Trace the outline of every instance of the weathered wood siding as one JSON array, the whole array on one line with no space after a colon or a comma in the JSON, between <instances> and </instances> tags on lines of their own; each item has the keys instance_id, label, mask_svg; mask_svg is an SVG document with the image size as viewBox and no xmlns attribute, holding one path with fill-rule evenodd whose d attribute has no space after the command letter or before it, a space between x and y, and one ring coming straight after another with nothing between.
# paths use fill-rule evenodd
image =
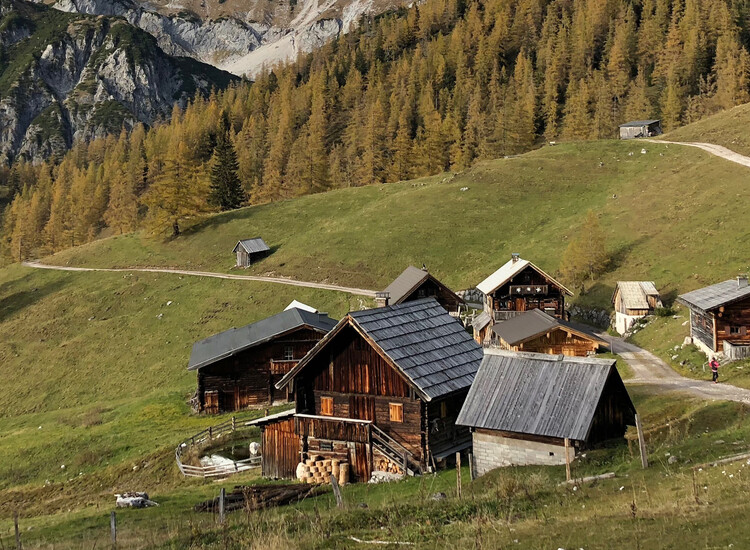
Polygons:
<instances>
[{"instance_id":1,"label":"weathered wood siding","mask_svg":"<svg viewBox=\"0 0 750 550\"><path fill-rule=\"evenodd\" d=\"M426 404L427 442L429 453L438 454L470 440L471 436L470 428L462 426L457 426L455 422L464 403L468 390L454 394L444 399L430 402Z\"/></svg>"},{"instance_id":2,"label":"weathered wood siding","mask_svg":"<svg viewBox=\"0 0 750 550\"><path fill-rule=\"evenodd\" d=\"M456 312L461 302L457 299L456 295L441 284L436 283L432 278L428 278L409 295L400 301L401 303L433 296L443 308L450 312Z\"/></svg>"},{"instance_id":3,"label":"weathered wood siding","mask_svg":"<svg viewBox=\"0 0 750 550\"><path fill-rule=\"evenodd\" d=\"M714 325L713 316L710 314L706 314L696 311L691 311L690 316L691 334L692 338L698 340L710 349L716 351L714 344Z\"/></svg>"},{"instance_id":4,"label":"weathered wood siding","mask_svg":"<svg viewBox=\"0 0 750 550\"><path fill-rule=\"evenodd\" d=\"M623 437L628 425L635 425L634 413L630 407L627 392L621 380L612 372L606 383L593 418L592 424L586 444L591 445L605 440Z\"/></svg>"},{"instance_id":5,"label":"weathered wood siding","mask_svg":"<svg viewBox=\"0 0 750 550\"><path fill-rule=\"evenodd\" d=\"M736 302L722 307L714 314L714 318L716 326L715 330L716 342L715 351L723 351L723 344L725 340L730 340L738 344L745 343L750 343L750 298L742 301Z\"/></svg>"},{"instance_id":6,"label":"weathered wood siding","mask_svg":"<svg viewBox=\"0 0 750 550\"><path fill-rule=\"evenodd\" d=\"M329 353L317 356L296 379L297 391L297 412L318 415L322 413L320 398L324 396L333 398L333 416L369 420L412 453L418 462L424 463L423 446L424 440L421 401L397 371L390 366L352 327L345 327L329 345ZM400 403L403 407L403 422L390 422L390 403Z\"/></svg>"},{"instance_id":7,"label":"weathered wood siding","mask_svg":"<svg viewBox=\"0 0 750 550\"><path fill-rule=\"evenodd\" d=\"M594 352L598 349L599 345L596 341L571 333L566 332L564 329L558 328L549 333L514 346L509 345L506 341L500 340L500 347L508 350L540 353L549 354L562 354L568 356L576 356L583 357L587 356L589 352Z\"/></svg>"},{"instance_id":8,"label":"weathered wood siding","mask_svg":"<svg viewBox=\"0 0 750 550\"><path fill-rule=\"evenodd\" d=\"M491 311L527 311L533 309L541 309L558 318L563 318L565 314L564 301L565 297L563 291L544 277L533 268L530 265L513 278L511 282L505 284L489 295L486 300L487 306ZM536 294L519 294L511 292L512 287L520 286L532 287L537 286L546 286L546 293Z\"/></svg>"},{"instance_id":9,"label":"weathered wood siding","mask_svg":"<svg viewBox=\"0 0 750 550\"><path fill-rule=\"evenodd\" d=\"M295 418L290 418L278 422L272 423L262 427L261 432L262 475L266 477L293 479L296 475L296 467L300 460L300 439L295 430Z\"/></svg>"},{"instance_id":10,"label":"weathered wood siding","mask_svg":"<svg viewBox=\"0 0 750 550\"><path fill-rule=\"evenodd\" d=\"M198 370L198 394L202 410L208 413L228 412L271 403L278 400L290 400L287 389L277 390L274 386L292 366L308 352L324 335L312 329L301 328L295 331L280 336L272 341L257 346ZM215 404L206 400L206 392L217 392L218 398ZM285 349L292 346L294 361L285 361Z\"/></svg>"}]
</instances>

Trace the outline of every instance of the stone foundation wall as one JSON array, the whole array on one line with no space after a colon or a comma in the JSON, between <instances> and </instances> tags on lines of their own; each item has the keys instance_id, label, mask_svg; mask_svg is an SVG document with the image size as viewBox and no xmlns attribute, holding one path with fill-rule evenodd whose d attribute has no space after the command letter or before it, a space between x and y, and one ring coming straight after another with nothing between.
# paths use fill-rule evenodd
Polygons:
<instances>
[{"instance_id":1,"label":"stone foundation wall","mask_svg":"<svg viewBox=\"0 0 750 550\"><path fill-rule=\"evenodd\" d=\"M505 437L500 435L475 432L473 436L473 452L476 474L480 476L495 468L516 465L565 465L565 448L563 443L555 444L523 440ZM575 450L572 445L569 450L571 462L575 456Z\"/></svg>"}]
</instances>

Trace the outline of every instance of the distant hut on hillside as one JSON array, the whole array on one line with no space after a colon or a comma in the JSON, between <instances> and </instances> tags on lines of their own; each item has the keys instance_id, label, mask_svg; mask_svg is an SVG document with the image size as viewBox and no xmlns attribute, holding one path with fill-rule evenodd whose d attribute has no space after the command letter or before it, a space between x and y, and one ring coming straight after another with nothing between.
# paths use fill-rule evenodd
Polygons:
<instances>
[{"instance_id":1,"label":"distant hut on hillside","mask_svg":"<svg viewBox=\"0 0 750 550\"><path fill-rule=\"evenodd\" d=\"M481 475L495 468L513 465L560 465L566 463L566 453L571 462L578 451L607 440L623 437L628 425L635 425L635 408L612 359L579 358L486 349L483 360L455 424L469 427L472 432L474 466L477 474Z\"/></svg>"},{"instance_id":2,"label":"distant hut on hillside","mask_svg":"<svg viewBox=\"0 0 750 550\"><path fill-rule=\"evenodd\" d=\"M256 238L241 240L236 244L233 251L236 255L237 259L236 264L237 267L248 267L254 262L266 256L270 251L270 247L259 237Z\"/></svg>"},{"instance_id":3,"label":"distant hut on hillside","mask_svg":"<svg viewBox=\"0 0 750 550\"><path fill-rule=\"evenodd\" d=\"M464 301L451 290L432 275L425 269L420 269L409 265L382 293L378 293L378 306L395 305L423 298L434 297L442 307L451 313L457 312Z\"/></svg>"},{"instance_id":4,"label":"distant hut on hillside","mask_svg":"<svg viewBox=\"0 0 750 550\"><path fill-rule=\"evenodd\" d=\"M493 327L494 339L499 347L509 350L583 357L596 352L601 347L606 346L606 342L586 327L579 324L554 318L537 308L512 318Z\"/></svg>"},{"instance_id":5,"label":"distant hut on hillside","mask_svg":"<svg viewBox=\"0 0 750 550\"><path fill-rule=\"evenodd\" d=\"M629 139L658 136L662 134L662 130L660 124L660 120L641 120L628 122L619 126L620 139L626 140Z\"/></svg>"},{"instance_id":6,"label":"distant hut on hillside","mask_svg":"<svg viewBox=\"0 0 750 550\"><path fill-rule=\"evenodd\" d=\"M618 281L612 297L612 303L615 309L615 328L620 335L628 331L636 319L643 317L651 313L657 308L662 307L660 296L653 282L649 281Z\"/></svg>"}]
</instances>

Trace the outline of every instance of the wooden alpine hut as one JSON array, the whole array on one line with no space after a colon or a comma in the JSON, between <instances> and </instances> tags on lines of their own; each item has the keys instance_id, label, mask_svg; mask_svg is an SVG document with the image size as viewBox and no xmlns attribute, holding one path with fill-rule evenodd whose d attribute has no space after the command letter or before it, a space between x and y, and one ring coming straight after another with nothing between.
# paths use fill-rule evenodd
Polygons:
<instances>
[{"instance_id":1,"label":"wooden alpine hut","mask_svg":"<svg viewBox=\"0 0 750 550\"><path fill-rule=\"evenodd\" d=\"M274 385L296 365L315 344L336 325L336 321L323 314L292 308L270 317L240 328L233 328L197 342L193 346L187 370L197 371L197 392L198 408L201 412L216 413L240 410L259 405L269 404L279 400L288 401L290 397L285 390L277 390Z\"/></svg>"},{"instance_id":2,"label":"wooden alpine hut","mask_svg":"<svg viewBox=\"0 0 750 550\"><path fill-rule=\"evenodd\" d=\"M653 282L649 281L618 281L612 297L612 303L615 309L615 328L620 335L626 333L636 320L652 313L657 308L662 307L660 296Z\"/></svg>"},{"instance_id":3,"label":"wooden alpine hut","mask_svg":"<svg viewBox=\"0 0 750 550\"><path fill-rule=\"evenodd\" d=\"M434 297L448 312L457 313L464 301L450 289L431 274L425 269L420 269L410 265L380 294L378 306L395 305L423 298Z\"/></svg>"},{"instance_id":4,"label":"wooden alpine hut","mask_svg":"<svg viewBox=\"0 0 750 550\"><path fill-rule=\"evenodd\" d=\"M628 425L635 425L635 408L615 367L616 360L570 357L529 353L519 353L501 350L486 350L483 361L456 423L470 428L472 432L474 466L478 476L498 467L514 465L561 465L573 460L578 452L606 440L623 437Z\"/></svg>"},{"instance_id":5,"label":"wooden alpine hut","mask_svg":"<svg viewBox=\"0 0 750 550\"><path fill-rule=\"evenodd\" d=\"M242 240L238 241L233 251L236 255L236 267L247 267L269 254L271 250L261 237L254 237L256 238Z\"/></svg>"},{"instance_id":6,"label":"wooden alpine hut","mask_svg":"<svg viewBox=\"0 0 750 550\"><path fill-rule=\"evenodd\" d=\"M432 468L448 457L470 445L469 429L456 427L455 420L482 358L482 351L457 320L450 316L434 298L425 298L391 306L349 313L275 386L279 389L290 387L295 397L294 417L296 440L273 436L276 425L270 422L263 427L263 458L275 464L274 469L284 477L294 477L298 462L312 457L321 457L349 463L351 480L368 481L374 470L420 473ZM295 457L284 464L278 464L278 456ZM292 448L278 449L276 441L281 441Z\"/></svg>"}]
</instances>

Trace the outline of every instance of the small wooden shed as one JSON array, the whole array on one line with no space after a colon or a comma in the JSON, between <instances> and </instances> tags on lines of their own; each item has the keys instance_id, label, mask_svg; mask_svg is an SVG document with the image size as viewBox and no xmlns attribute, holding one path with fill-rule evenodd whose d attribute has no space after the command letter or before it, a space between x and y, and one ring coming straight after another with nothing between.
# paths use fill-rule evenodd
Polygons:
<instances>
[{"instance_id":1,"label":"small wooden shed","mask_svg":"<svg viewBox=\"0 0 750 550\"><path fill-rule=\"evenodd\" d=\"M534 309L494 326L493 331L496 343L500 348L513 351L525 351L538 353L585 357L598 351L600 347L606 346L607 342L597 335L590 329L579 324L554 318L538 309Z\"/></svg>"},{"instance_id":2,"label":"small wooden shed","mask_svg":"<svg viewBox=\"0 0 750 550\"><path fill-rule=\"evenodd\" d=\"M270 253L270 247L259 237L256 238L241 240L236 244L233 251L236 255L236 267L248 267L254 262L264 257Z\"/></svg>"},{"instance_id":3,"label":"small wooden shed","mask_svg":"<svg viewBox=\"0 0 750 550\"><path fill-rule=\"evenodd\" d=\"M677 301L690 308L690 334L694 343L710 357L727 351L726 343L730 344L732 353L736 355L742 354L739 348L750 346L750 287L747 276L742 276L684 294L679 296Z\"/></svg>"},{"instance_id":4,"label":"small wooden shed","mask_svg":"<svg viewBox=\"0 0 750 550\"><path fill-rule=\"evenodd\" d=\"M662 307L660 296L653 282L649 281L618 281L611 300L615 310L615 328L620 335L628 331L635 321L651 313L657 308Z\"/></svg>"},{"instance_id":5,"label":"small wooden shed","mask_svg":"<svg viewBox=\"0 0 750 550\"><path fill-rule=\"evenodd\" d=\"M572 461L580 450L606 440L623 437L628 425L635 425L635 408L615 367L616 360L570 357L486 349L484 358L457 420L457 424L471 427L475 472L480 476L495 468L513 465L560 465L566 463L566 439L568 460Z\"/></svg>"},{"instance_id":6,"label":"small wooden shed","mask_svg":"<svg viewBox=\"0 0 750 550\"><path fill-rule=\"evenodd\" d=\"M464 302L460 297L426 270L417 268L413 266L409 266L380 294L381 299L378 305L382 306L389 305L394 305L422 298L433 297L449 312L456 313Z\"/></svg>"},{"instance_id":7,"label":"small wooden shed","mask_svg":"<svg viewBox=\"0 0 750 550\"><path fill-rule=\"evenodd\" d=\"M637 121L631 121L619 126L620 139L631 139L661 135L662 131L660 124L660 120L639 120Z\"/></svg>"}]
</instances>

